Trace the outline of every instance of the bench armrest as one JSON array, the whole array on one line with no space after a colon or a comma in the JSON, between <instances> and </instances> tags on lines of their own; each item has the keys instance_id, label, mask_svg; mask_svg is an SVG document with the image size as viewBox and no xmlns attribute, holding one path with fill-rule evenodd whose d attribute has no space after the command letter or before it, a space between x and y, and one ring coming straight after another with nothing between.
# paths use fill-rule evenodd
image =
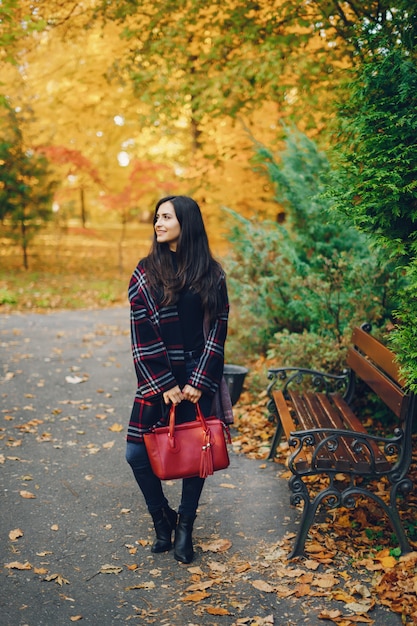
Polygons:
<instances>
[{"instance_id":1,"label":"bench armrest","mask_svg":"<svg viewBox=\"0 0 417 626\"><path fill-rule=\"evenodd\" d=\"M326 472L343 473L343 465L338 466L338 451L343 446L349 446L354 456L358 458L357 470L359 474L368 473L379 475L388 474L394 471L396 476L405 475L408 470L409 462L403 463L409 454L403 454L404 448L408 448L410 444L402 428L395 428L391 437L386 437L341 429L318 428L309 430L300 430L291 432L288 442L289 446L293 449L288 460L288 466L294 474L307 473L321 473ZM309 467L300 472L299 456L305 457L307 450L310 456ZM325 470L323 464L323 459L327 454L335 459Z\"/></svg>"},{"instance_id":2,"label":"bench armrest","mask_svg":"<svg viewBox=\"0 0 417 626\"><path fill-rule=\"evenodd\" d=\"M339 374L332 374L322 371L298 367L278 367L278 368L268 368L268 379L271 380L267 389L267 394L271 399L273 390L279 387L285 395L289 387L299 390L311 390L317 392L322 392L328 394L338 391L348 402L353 393L354 377L350 369L345 369Z\"/></svg>"}]
</instances>

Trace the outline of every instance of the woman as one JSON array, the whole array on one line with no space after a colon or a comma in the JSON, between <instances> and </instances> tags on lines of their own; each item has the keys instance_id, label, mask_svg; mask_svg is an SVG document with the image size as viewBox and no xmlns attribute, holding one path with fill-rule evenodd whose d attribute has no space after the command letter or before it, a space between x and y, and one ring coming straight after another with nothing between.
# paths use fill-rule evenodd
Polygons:
<instances>
[{"instance_id":1,"label":"woman","mask_svg":"<svg viewBox=\"0 0 417 626\"><path fill-rule=\"evenodd\" d=\"M138 384L128 429L126 458L132 469L153 520L156 536L151 552L164 552L172 548L172 533L175 529L174 556L179 562L190 563L193 557L192 531L204 479L197 477L183 479L178 524L176 511L170 508L163 491L161 482L152 471L143 440L143 433L156 425L167 424L168 404L176 405L176 418L178 422L195 420L197 401L206 417L214 413L226 423L232 423L233 419L230 398L223 377L224 355L229 306L224 272L212 256L199 205L188 196L167 196L157 203L154 216L154 238L149 255L138 263L129 284L129 298L131 306L131 329L132 351Z\"/></svg>"}]
</instances>

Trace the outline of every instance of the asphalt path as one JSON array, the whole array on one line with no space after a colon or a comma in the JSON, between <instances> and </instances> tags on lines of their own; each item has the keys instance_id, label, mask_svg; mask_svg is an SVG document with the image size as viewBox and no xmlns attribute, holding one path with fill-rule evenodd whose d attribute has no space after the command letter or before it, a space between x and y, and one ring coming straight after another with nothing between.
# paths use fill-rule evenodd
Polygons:
<instances>
[{"instance_id":1,"label":"asphalt path","mask_svg":"<svg viewBox=\"0 0 417 626\"><path fill-rule=\"evenodd\" d=\"M151 521L124 457L126 427L136 384L130 353L127 307L100 310L30 314L0 315L0 626L52 626L75 622L104 626L126 623L140 624L229 626L262 625L294 626L327 624L319 616L331 608L344 609L340 602L330 602L325 594L295 593L305 572L298 563L287 563L288 535L296 529L300 513L290 507L288 486L277 464L250 459L230 448L231 467L208 478L202 495L194 533L196 557L191 565L178 564L171 553L153 555L150 550L154 536ZM376 625L400 626L400 617L378 606L370 614ZM178 506L181 481L168 481L165 486L171 506ZM337 568L321 565L313 576L307 572L312 590L315 578L327 575L338 576Z\"/></svg>"}]
</instances>

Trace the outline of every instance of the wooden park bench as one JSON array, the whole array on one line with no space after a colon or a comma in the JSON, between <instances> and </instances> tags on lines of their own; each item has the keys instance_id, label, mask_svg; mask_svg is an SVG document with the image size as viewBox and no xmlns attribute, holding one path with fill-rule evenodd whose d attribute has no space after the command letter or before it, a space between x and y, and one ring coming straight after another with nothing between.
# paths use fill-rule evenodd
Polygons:
<instances>
[{"instance_id":1,"label":"wooden park bench","mask_svg":"<svg viewBox=\"0 0 417 626\"><path fill-rule=\"evenodd\" d=\"M365 496L374 500L386 514L396 535L402 552L411 551L397 507L399 493L406 494L412 489L411 479L407 476L412 456L412 431L416 408L416 396L405 389L393 353L369 333L372 326L365 324L353 330L352 343L347 356L347 369L340 375L293 367L270 368L268 376L271 381L268 388L270 419L276 420L277 425L268 458L275 458L277 447L284 433L290 448L288 464L292 474L289 483L291 494L291 504L304 504L301 523L290 558L302 555L309 530L320 504L330 508L345 507L354 508L357 497ZM354 412L352 406L360 379L378 396L395 415L395 424L388 436L367 432L361 411ZM387 480L387 500L383 499L375 488L384 476ZM318 488L311 476L325 477Z\"/></svg>"}]
</instances>

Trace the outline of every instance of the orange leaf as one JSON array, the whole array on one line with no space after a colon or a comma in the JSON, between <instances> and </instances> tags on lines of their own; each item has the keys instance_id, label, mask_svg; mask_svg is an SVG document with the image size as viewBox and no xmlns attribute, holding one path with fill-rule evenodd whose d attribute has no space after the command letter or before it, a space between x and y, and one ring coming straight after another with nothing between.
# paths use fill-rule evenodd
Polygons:
<instances>
[{"instance_id":1,"label":"orange leaf","mask_svg":"<svg viewBox=\"0 0 417 626\"><path fill-rule=\"evenodd\" d=\"M387 556L380 559L379 559L384 569L389 568L393 568L396 566L397 562L397 560L392 556Z\"/></svg>"},{"instance_id":2,"label":"orange leaf","mask_svg":"<svg viewBox=\"0 0 417 626\"><path fill-rule=\"evenodd\" d=\"M275 588L273 587L268 583L264 581L260 580L256 580L252 582L253 587L261 591L267 592L271 592L275 591Z\"/></svg>"},{"instance_id":3,"label":"orange leaf","mask_svg":"<svg viewBox=\"0 0 417 626\"><path fill-rule=\"evenodd\" d=\"M211 594L208 593L204 591L199 591L192 594L189 594L183 598L182 599L183 602L199 602L206 598L210 597Z\"/></svg>"},{"instance_id":4,"label":"orange leaf","mask_svg":"<svg viewBox=\"0 0 417 626\"><path fill-rule=\"evenodd\" d=\"M342 616L342 614L340 610L329 610L323 609L325 610L321 611L319 615L318 614L319 619L330 620L334 620L337 618Z\"/></svg>"},{"instance_id":5,"label":"orange leaf","mask_svg":"<svg viewBox=\"0 0 417 626\"><path fill-rule=\"evenodd\" d=\"M28 491L23 490L19 492L21 497L27 499L33 499L37 497L32 493Z\"/></svg>"},{"instance_id":6,"label":"orange leaf","mask_svg":"<svg viewBox=\"0 0 417 626\"><path fill-rule=\"evenodd\" d=\"M121 432L124 430L124 426L120 424L116 423L107 429L113 432Z\"/></svg>"},{"instance_id":7,"label":"orange leaf","mask_svg":"<svg viewBox=\"0 0 417 626\"><path fill-rule=\"evenodd\" d=\"M30 570L32 567L30 563L29 562L23 563L16 561L5 564L5 567L11 569L26 570Z\"/></svg>"},{"instance_id":8,"label":"orange leaf","mask_svg":"<svg viewBox=\"0 0 417 626\"><path fill-rule=\"evenodd\" d=\"M205 608L206 612L212 615L230 615L229 611L226 609L219 607L215 607L209 606Z\"/></svg>"}]
</instances>

